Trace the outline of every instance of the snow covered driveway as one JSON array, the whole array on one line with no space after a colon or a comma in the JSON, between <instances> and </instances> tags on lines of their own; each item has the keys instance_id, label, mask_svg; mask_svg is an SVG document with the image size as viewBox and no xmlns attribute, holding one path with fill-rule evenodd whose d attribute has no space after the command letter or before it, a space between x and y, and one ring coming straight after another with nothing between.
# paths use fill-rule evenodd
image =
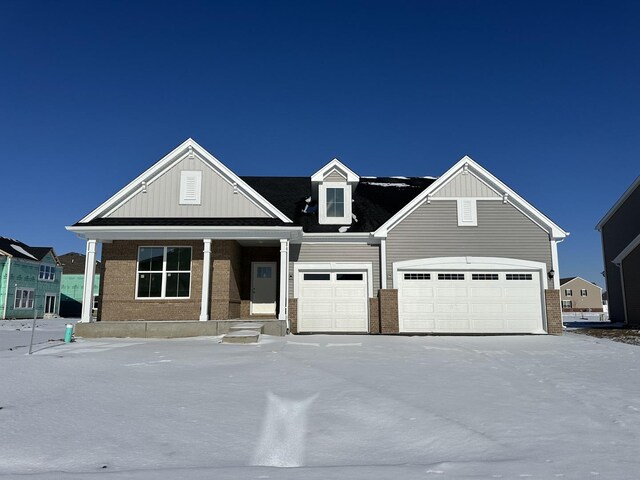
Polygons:
<instances>
[{"instance_id":1,"label":"snow covered driveway","mask_svg":"<svg viewBox=\"0 0 640 480\"><path fill-rule=\"evenodd\" d=\"M640 465L640 347L568 333L564 336L438 337L315 336L264 337L260 345L222 345L217 338L162 340L112 339L86 340L43 348L28 357L24 348L8 350L0 340L0 424L2 428L0 478L220 479L321 479L490 478L637 479Z\"/></svg>"}]
</instances>

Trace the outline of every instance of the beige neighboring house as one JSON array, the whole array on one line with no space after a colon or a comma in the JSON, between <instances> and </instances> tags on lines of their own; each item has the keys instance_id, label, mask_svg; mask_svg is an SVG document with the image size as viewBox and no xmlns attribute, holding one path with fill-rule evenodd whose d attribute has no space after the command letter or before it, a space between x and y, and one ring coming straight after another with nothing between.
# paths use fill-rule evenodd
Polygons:
<instances>
[{"instance_id":1,"label":"beige neighboring house","mask_svg":"<svg viewBox=\"0 0 640 480\"><path fill-rule=\"evenodd\" d=\"M569 277L560 279L562 310L564 312L582 312L586 311L595 312L603 312L602 293L602 288L595 284L580 277Z\"/></svg>"}]
</instances>

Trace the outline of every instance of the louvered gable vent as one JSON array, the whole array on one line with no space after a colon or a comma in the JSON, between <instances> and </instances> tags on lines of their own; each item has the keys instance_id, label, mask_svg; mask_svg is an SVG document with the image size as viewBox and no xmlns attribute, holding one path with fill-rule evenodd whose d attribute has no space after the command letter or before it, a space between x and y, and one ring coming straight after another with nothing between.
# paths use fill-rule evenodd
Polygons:
<instances>
[{"instance_id":1,"label":"louvered gable vent","mask_svg":"<svg viewBox=\"0 0 640 480\"><path fill-rule=\"evenodd\" d=\"M463 198L457 200L458 219L458 226L477 226L477 214L476 199Z\"/></svg>"},{"instance_id":2,"label":"louvered gable vent","mask_svg":"<svg viewBox=\"0 0 640 480\"><path fill-rule=\"evenodd\" d=\"M180 194L180 204L189 205L197 205L201 203L201 193L202 171L181 171Z\"/></svg>"}]
</instances>

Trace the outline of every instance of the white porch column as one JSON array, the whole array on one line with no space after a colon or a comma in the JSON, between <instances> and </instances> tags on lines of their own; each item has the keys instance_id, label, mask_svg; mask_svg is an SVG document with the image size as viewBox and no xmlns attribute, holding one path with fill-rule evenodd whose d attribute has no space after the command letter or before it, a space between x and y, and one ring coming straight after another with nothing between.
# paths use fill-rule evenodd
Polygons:
<instances>
[{"instance_id":1,"label":"white porch column","mask_svg":"<svg viewBox=\"0 0 640 480\"><path fill-rule=\"evenodd\" d=\"M202 321L208 321L209 319L208 313L209 301L210 282L211 260L211 239L203 239L204 248L203 265L202 287L201 310L199 320Z\"/></svg>"},{"instance_id":2,"label":"white porch column","mask_svg":"<svg viewBox=\"0 0 640 480\"><path fill-rule=\"evenodd\" d=\"M96 256L96 239L88 239L86 245L85 269L84 274L83 296L81 316L80 322L87 323L91 321L91 314L93 306L93 297Z\"/></svg>"},{"instance_id":3,"label":"white porch column","mask_svg":"<svg viewBox=\"0 0 640 480\"><path fill-rule=\"evenodd\" d=\"M386 238L382 238L380 245L380 260L381 258L380 269L381 289L387 289L387 266L386 243ZM394 285L394 288L398 288L398 287Z\"/></svg>"},{"instance_id":4,"label":"white porch column","mask_svg":"<svg viewBox=\"0 0 640 480\"><path fill-rule=\"evenodd\" d=\"M280 282L280 292L279 305L278 320L288 320L288 282L289 260L289 239L280 239L280 270L279 274Z\"/></svg>"}]
</instances>

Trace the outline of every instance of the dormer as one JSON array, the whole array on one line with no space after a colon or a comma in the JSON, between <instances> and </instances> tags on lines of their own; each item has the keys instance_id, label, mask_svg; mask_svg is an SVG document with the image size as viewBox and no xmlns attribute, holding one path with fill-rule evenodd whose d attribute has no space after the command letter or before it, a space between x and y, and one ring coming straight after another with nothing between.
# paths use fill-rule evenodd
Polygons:
<instances>
[{"instance_id":1,"label":"dormer","mask_svg":"<svg viewBox=\"0 0 640 480\"><path fill-rule=\"evenodd\" d=\"M352 222L352 199L353 193L359 181L359 176L343 164L338 159L334 159L311 176L313 195L318 201L319 223L329 225L350 225Z\"/></svg>"}]
</instances>

